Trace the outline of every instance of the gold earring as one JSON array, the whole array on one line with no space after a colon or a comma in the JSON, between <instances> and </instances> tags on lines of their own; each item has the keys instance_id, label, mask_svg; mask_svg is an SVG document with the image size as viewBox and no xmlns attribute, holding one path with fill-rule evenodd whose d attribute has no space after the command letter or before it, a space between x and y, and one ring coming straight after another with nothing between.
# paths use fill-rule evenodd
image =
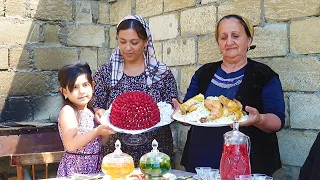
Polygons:
<instances>
[{"instance_id":1,"label":"gold earring","mask_svg":"<svg viewBox=\"0 0 320 180\"><path fill-rule=\"evenodd\" d=\"M67 99L66 95L64 98Z\"/></svg>"}]
</instances>

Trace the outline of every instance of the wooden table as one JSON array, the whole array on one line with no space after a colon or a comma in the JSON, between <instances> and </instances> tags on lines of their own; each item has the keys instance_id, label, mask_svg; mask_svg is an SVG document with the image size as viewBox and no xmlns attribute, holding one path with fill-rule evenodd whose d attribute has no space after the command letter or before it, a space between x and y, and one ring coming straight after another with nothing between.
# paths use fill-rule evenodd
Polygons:
<instances>
[{"instance_id":1,"label":"wooden table","mask_svg":"<svg viewBox=\"0 0 320 180\"><path fill-rule=\"evenodd\" d=\"M56 123L23 122L10 122L6 123L0 123L0 157L10 156L10 166L17 166L17 174L18 180L22 180L24 179L22 166L27 165L32 165L32 172L35 177L35 164L46 164L46 178L48 175L48 163L59 162L63 153L64 148L63 147ZM0 176L7 173L0 170Z\"/></svg>"}]
</instances>

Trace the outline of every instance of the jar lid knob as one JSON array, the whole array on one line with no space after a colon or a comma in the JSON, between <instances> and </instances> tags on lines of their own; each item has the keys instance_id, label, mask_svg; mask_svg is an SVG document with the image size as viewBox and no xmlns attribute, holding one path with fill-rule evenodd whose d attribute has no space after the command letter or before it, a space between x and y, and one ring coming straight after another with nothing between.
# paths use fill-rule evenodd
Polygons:
<instances>
[{"instance_id":1,"label":"jar lid knob","mask_svg":"<svg viewBox=\"0 0 320 180\"><path fill-rule=\"evenodd\" d=\"M156 153L160 151L157 149L158 145L158 142L154 139L152 142L152 148L153 148L152 152L156 152Z\"/></svg>"},{"instance_id":2,"label":"jar lid knob","mask_svg":"<svg viewBox=\"0 0 320 180\"><path fill-rule=\"evenodd\" d=\"M115 153L117 154L121 154L122 153L121 148L121 144L119 140L118 139L115 143Z\"/></svg>"}]
</instances>

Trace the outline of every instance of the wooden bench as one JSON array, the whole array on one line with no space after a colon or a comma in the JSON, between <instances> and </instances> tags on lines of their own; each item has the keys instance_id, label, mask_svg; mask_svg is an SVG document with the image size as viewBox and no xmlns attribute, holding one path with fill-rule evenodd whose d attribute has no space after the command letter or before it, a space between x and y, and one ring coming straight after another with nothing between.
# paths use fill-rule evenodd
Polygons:
<instances>
[{"instance_id":1,"label":"wooden bench","mask_svg":"<svg viewBox=\"0 0 320 180\"><path fill-rule=\"evenodd\" d=\"M17 179L20 180L24 180L23 166L30 165L31 165L32 169L32 176L33 180L36 180L35 167L35 165L44 164L45 164L45 177L47 180L48 176L48 164L55 163L59 163L64 153L64 151L58 151L54 152L50 152L34 153L20 154L16 154L10 155L10 162L11 166L16 166L17 170Z\"/></svg>"}]
</instances>

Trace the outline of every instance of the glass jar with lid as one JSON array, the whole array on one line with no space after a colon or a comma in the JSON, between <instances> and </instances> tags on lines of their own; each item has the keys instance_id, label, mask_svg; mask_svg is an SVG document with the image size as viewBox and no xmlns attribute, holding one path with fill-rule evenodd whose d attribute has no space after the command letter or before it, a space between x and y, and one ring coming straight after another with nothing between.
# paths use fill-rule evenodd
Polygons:
<instances>
[{"instance_id":1,"label":"glass jar with lid","mask_svg":"<svg viewBox=\"0 0 320 180\"><path fill-rule=\"evenodd\" d=\"M119 140L117 140L115 144L115 151L112 153L108 154L103 158L101 167L104 174L108 175L112 178L111 179L123 180L127 177L126 176L133 172L134 168L134 163L133 158L129 155L121 151L121 144Z\"/></svg>"},{"instance_id":2,"label":"glass jar with lid","mask_svg":"<svg viewBox=\"0 0 320 180\"><path fill-rule=\"evenodd\" d=\"M152 148L153 148L151 152L145 154L140 158L139 167L142 173L143 173L148 176L146 177L149 179L162 179L164 174L168 173L171 169L171 164L170 157L166 154L158 151L160 150L156 149L158 148L158 142L155 140L153 140L152 143Z\"/></svg>"}]
</instances>

